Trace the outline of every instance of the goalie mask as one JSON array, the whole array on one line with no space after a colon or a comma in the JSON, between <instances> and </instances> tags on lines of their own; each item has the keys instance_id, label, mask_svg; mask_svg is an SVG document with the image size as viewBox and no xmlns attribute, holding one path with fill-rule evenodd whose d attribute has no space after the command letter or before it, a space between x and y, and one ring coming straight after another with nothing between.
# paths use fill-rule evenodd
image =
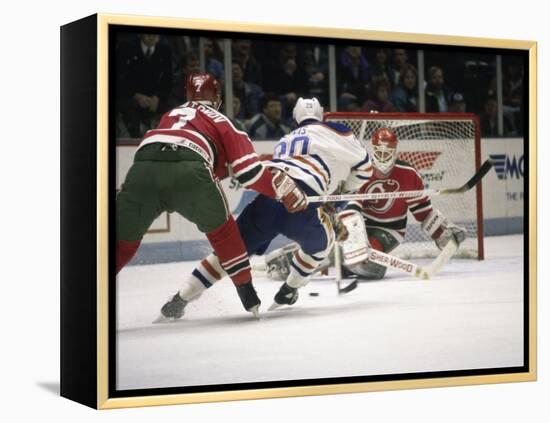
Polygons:
<instances>
[{"instance_id":1,"label":"goalie mask","mask_svg":"<svg viewBox=\"0 0 550 423\"><path fill-rule=\"evenodd\" d=\"M398 142L396 134L388 128L381 128L374 132L372 139L372 161L375 168L377 170L386 176L392 170L397 158L397 144Z\"/></svg>"},{"instance_id":2,"label":"goalie mask","mask_svg":"<svg viewBox=\"0 0 550 423\"><path fill-rule=\"evenodd\" d=\"M221 86L214 76L209 73L191 73L187 79L186 86L186 93L187 101L193 101L208 105L218 110L222 103L221 96Z\"/></svg>"}]
</instances>

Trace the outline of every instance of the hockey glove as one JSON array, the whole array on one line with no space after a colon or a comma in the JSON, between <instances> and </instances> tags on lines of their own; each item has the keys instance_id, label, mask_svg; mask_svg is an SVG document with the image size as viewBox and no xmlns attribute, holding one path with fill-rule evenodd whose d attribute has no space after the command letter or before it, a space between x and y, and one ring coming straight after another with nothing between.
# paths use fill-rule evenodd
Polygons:
<instances>
[{"instance_id":1,"label":"hockey glove","mask_svg":"<svg viewBox=\"0 0 550 423\"><path fill-rule=\"evenodd\" d=\"M463 228L449 222L447 218L438 210L433 210L430 213L422 223L421 226L425 233L433 239L439 249L443 249L451 239L454 239L457 245L459 245L466 239L466 230Z\"/></svg>"},{"instance_id":2,"label":"hockey glove","mask_svg":"<svg viewBox=\"0 0 550 423\"><path fill-rule=\"evenodd\" d=\"M281 201L288 212L293 213L304 210L308 206L307 197L303 191L297 186L293 179L280 170L273 170L273 186L277 196L277 200Z\"/></svg>"},{"instance_id":3,"label":"hockey glove","mask_svg":"<svg viewBox=\"0 0 550 423\"><path fill-rule=\"evenodd\" d=\"M334 228L336 235L336 241L341 242L348 240L349 234L348 230L346 226L340 219L336 219L335 226L334 224Z\"/></svg>"},{"instance_id":4,"label":"hockey glove","mask_svg":"<svg viewBox=\"0 0 550 423\"><path fill-rule=\"evenodd\" d=\"M440 236L435 241L437 246L441 251L451 239L455 239L454 240L458 246L465 240L466 236L466 231L464 228L457 226L453 224L449 224L444 230Z\"/></svg>"},{"instance_id":5,"label":"hockey glove","mask_svg":"<svg viewBox=\"0 0 550 423\"><path fill-rule=\"evenodd\" d=\"M345 241L349 235L348 231L345 225L341 221L339 217L334 203L322 203L321 208L329 217L335 232L336 237L336 241L341 242Z\"/></svg>"}]
</instances>

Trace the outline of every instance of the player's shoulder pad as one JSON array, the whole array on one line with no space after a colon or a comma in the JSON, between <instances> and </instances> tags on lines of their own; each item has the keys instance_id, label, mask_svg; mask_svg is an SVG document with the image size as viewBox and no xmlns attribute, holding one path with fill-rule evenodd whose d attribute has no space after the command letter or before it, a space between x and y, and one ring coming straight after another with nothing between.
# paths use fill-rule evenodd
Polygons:
<instances>
[{"instance_id":1,"label":"player's shoulder pad","mask_svg":"<svg viewBox=\"0 0 550 423\"><path fill-rule=\"evenodd\" d=\"M342 135L349 135L353 132L352 131L347 125L337 122L331 121L327 121L323 122L319 122L319 124L323 125L341 134Z\"/></svg>"}]
</instances>

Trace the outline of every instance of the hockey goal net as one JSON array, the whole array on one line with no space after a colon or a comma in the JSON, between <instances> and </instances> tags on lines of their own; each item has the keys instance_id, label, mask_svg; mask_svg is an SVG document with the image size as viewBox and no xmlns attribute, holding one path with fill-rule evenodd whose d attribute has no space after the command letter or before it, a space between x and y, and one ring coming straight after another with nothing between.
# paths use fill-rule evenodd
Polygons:
<instances>
[{"instance_id":1,"label":"hockey goal net","mask_svg":"<svg viewBox=\"0 0 550 423\"><path fill-rule=\"evenodd\" d=\"M382 127L390 128L395 132L399 140L398 149L399 153L398 158L414 166L423 177L426 188L435 189L460 186L470 178L480 166L479 120L474 114L368 113L325 113L325 120L341 122L351 128L357 138L367 143L369 147L373 132ZM449 220L467 229L467 238L460 247L457 256L467 258L484 259L481 182L477 187L463 194L434 196L431 203L447 216ZM409 212L408 223L405 240L392 254L405 258L435 257L439 251L432 240L425 235L419 224Z\"/></svg>"}]
</instances>

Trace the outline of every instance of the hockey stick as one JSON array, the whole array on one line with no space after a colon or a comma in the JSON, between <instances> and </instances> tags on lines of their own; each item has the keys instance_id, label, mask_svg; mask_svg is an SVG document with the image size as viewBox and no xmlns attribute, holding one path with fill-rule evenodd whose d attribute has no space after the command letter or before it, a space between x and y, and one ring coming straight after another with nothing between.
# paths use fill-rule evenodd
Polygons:
<instances>
[{"instance_id":1,"label":"hockey stick","mask_svg":"<svg viewBox=\"0 0 550 423\"><path fill-rule=\"evenodd\" d=\"M353 279L347 286L342 287L342 264L340 247L338 242L336 241L333 249L334 253L335 268L336 274L336 281L338 296L352 291L357 288L358 282L357 278Z\"/></svg>"},{"instance_id":2,"label":"hockey stick","mask_svg":"<svg viewBox=\"0 0 550 423\"><path fill-rule=\"evenodd\" d=\"M357 288L357 279L353 279L348 285L342 286L342 281L343 281L341 269L341 255L335 252L338 251L339 253L339 249L334 249L335 262L336 274L334 278L331 277L330 279L336 279L337 291L339 295L347 293ZM265 275L268 267L266 263L251 263L251 267L253 272L255 272L259 277L261 274ZM328 272L329 265L323 265L313 271L312 276L321 273Z\"/></svg>"},{"instance_id":3,"label":"hockey stick","mask_svg":"<svg viewBox=\"0 0 550 423\"><path fill-rule=\"evenodd\" d=\"M397 257L377 250L371 249L368 258L369 261L378 264L387 268L392 268L403 272L420 279L429 279L430 276L421 266Z\"/></svg>"},{"instance_id":4,"label":"hockey stick","mask_svg":"<svg viewBox=\"0 0 550 423\"><path fill-rule=\"evenodd\" d=\"M460 187L456 188L448 188L437 190L428 189L424 190L399 191L393 192L382 192L358 194L325 195L317 196L312 196L308 197L308 203L329 202L334 202L358 200L375 200L384 199L407 198L430 196L453 194L458 194L466 192L478 184L481 180L489 171L493 165L493 161L488 158L482 165L466 183Z\"/></svg>"},{"instance_id":5,"label":"hockey stick","mask_svg":"<svg viewBox=\"0 0 550 423\"><path fill-rule=\"evenodd\" d=\"M441 251L437 257L427 266L423 269L430 277L432 276L441 269L456 252L458 250L458 246L454 239L451 239L447 244Z\"/></svg>"},{"instance_id":6,"label":"hockey stick","mask_svg":"<svg viewBox=\"0 0 550 423\"><path fill-rule=\"evenodd\" d=\"M450 240L435 259L431 263L424 267L415 264L399 258L395 256L375 250L371 250L369 254L368 260L388 268L393 268L423 280L428 280L443 267L456 252L458 250L458 246L454 240Z\"/></svg>"}]
</instances>

